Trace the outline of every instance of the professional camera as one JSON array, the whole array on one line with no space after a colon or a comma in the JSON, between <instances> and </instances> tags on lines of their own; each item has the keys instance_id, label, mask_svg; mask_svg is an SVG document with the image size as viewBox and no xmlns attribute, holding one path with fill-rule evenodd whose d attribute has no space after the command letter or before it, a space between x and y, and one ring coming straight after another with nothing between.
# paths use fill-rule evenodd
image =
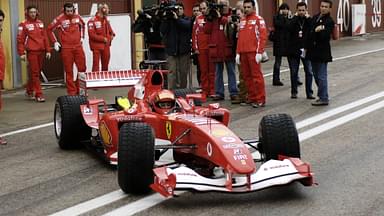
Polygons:
<instances>
[{"instance_id":1,"label":"professional camera","mask_svg":"<svg viewBox=\"0 0 384 216\"><path fill-rule=\"evenodd\" d=\"M159 7L159 13L163 18L168 19L173 18L174 14L173 13L174 11L177 15L180 6L173 3L162 2Z\"/></svg>"},{"instance_id":2,"label":"professional camera","mask_svg":"<svg viewBox=\"0 0 384 216\"><path fill-rule=\"evenodd\" d=\"M240 20L240 16L237 15L237 10L236 8L232 8L231 11L231 22L234 23L238 23Z\"/></svg>"},{"instance_id":3,"label":"professional camera","mask_svg":"<svg viewBox=\"0 0 384 216\"><path fill-rule=\"evenodd\" d=\"M142 9L137 11L137 13L139 16L139 17L143 18L147 18L147 15L150 15L150 17L154 17L156 14L156 10L157 12L158 8L157 6L154 6L150 7L145 7Z\"/></svg>"},{"instance_id":4,"label":"professional camera","mask_svg":"<svg viewBox=\"0 0 384 216\"><path fill-rule=\"evenodd\" d=\"M224 8L225 5L217 3L209 2L208 4L208 8L209 12L207 16L207 20L210 21L211 21L218 18L218 13L221 13L223 8Z\"/></svg>"}]
</instances>

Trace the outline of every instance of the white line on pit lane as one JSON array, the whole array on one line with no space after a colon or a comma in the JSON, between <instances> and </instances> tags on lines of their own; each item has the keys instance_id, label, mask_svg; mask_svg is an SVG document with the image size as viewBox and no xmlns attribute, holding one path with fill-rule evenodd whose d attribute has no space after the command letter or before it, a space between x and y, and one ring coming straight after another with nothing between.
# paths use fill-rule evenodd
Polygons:
<instances>
[{"instance_id":1,"label":"white line on pit lane","mask_svg":"<svg viewBox=\"0 0 384 216\"><path fill-rule=\"evenodd\" d=\"M384 107L384 101L379 102L362 109L346 115L334 120L330 121L312 129L306 131L299 134L299 140L303 141L317 135L334 128L372 112ZM141 199L116 209L103 215L104 216L129 216L137 213L147 209L156 205L166 200L159 194L154 194Z\"/></svg>"},{"instance_id":2,"label":"white line on pit lane","mask_svg":"<svg viewBox=\"0 0 384 216\"><path fill-rule=\"evenodd\" d=\"M0 137L4 137L13 135L26 132L42 128L52 126L53 124L53 122L51 122L49 123L43 124L27 128L14 131L8 132L9 133L0 134Z\"/></svg>"}]
</instances>

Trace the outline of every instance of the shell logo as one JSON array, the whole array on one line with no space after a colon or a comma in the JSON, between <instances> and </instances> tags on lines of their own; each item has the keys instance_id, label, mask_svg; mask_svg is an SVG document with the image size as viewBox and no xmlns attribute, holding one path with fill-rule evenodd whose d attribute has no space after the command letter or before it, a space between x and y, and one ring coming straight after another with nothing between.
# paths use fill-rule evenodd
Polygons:
<instances>
[{"instance_id":1,"label":"shell logo","mask_svg":"<svg viewBox=\"0 0 384 216\"><path fill-rule=\"evenodd\" d=\"M111 145L112 143L112 137L109 130L104 121L102 121L99 126L99 133L104 144L107 145Z\"/></svg>"}]
</instances>

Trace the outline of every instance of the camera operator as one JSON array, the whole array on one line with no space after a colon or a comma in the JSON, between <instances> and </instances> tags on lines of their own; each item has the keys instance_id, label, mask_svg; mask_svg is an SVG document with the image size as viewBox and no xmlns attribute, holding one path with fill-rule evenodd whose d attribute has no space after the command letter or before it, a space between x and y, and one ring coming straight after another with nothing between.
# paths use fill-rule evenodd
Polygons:
<instances>
[{"instance_id":1,"label":"camera operator","mask_svg":"<svg viewBox=\"0 0 384 216\"><path fill-rule=\"evenodd\" d=\"M223 76L224 62L227 68L228 82L228 88L232 104L239 104L240 100L238 95L238 91L237 87L235 69L235 53L232 49L232 42L229 37L226 37L225 32L226 27L231 16L228 0L220 0L218 4L212 3L210 4L209 13L207 20L208 21L203 30L208 34L210 34L209 47L209 57L215 64L215 96L213 99L217 101L224 100L224 85Z\"/></svg>"},{"instance_id":2,"label":"camera operator","mask_svg":"<svg viewBox=\"0 0 384 216\"><path fill-rule=\"evenodd\" d=\"M182 88L187 88L187 79L191 64L190 58L191 42L191 27L192 23L190 18L184 15L184 5L181 3L177 3L172 6L168 6L163 13L164 19L161 24L160 29L161 35L163 36L165 43L165 49L168 56L167 60L169 65L168 84L169 89Z\"/></svg>"},{"instance_id":3,"label":"camera operator","mask_svg":"<svg viewBox=\"0 0 384 216\"><path fill-rule=\"evenodd\" d=\"M134 24L134 32L137 33L142 32L144 35L144 39L147 50L148 48L148 53L147 58L150 60L166 60L165 46L162 42L162 39L160 33L160 28L161 20L159 14L159 8L156 6L154 6L149 8L145 8L137 11L138 17Z\"/></svg>"},{"instance_id":4,"label":"camera operator","mask_svg":"<svg viewBox=\"0 0 384 216\"><path fill-rule=\"evenodd\" d=\"M214 84L215 78L215 71L213 62L210 61L208 53L208 43L210 35L204 32L204 27L207 23L206 18L208 14L208 2L204 1L200 3L200 10L202 14L196 17L195 21L193 25L192 36L192 49L194 53L198 54L198 59L200 67L200 72L201 86L204 94L205 94L209 97L213 97L215 93L215 88Z\"/></svg>"}]
</instances>

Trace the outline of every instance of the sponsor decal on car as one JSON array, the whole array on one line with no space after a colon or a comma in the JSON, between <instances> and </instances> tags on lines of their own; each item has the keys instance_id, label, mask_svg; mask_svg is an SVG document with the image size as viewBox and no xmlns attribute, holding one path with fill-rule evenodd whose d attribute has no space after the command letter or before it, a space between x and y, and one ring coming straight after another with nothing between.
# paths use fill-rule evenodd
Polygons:
<instances>
[{"instance_id":1,"label":"sponsor decal on car","mask_svg":"<svg viewBox=\"0 0 384 216\"><path fill-rule=\"evenodd\" d=\"M224 142L229 143L235 142L237 140L233 137L227 136L223 137L220 139Z\"/></svg>"},{"instance_id":2,"label":"sponsor decal on car","mask_svg":"<svg viewBox=\"0 0 384 216\"><path fill-rule=\"evenodd\" d=\"M127 116L118 117L116 118L117 122L122 122L137 121L142 121L143 119L144 118L140 116L136 116L126 115Z\"/></svg>"},{"instance_id":3,"label":"sponsor decal on car","mask_svg":"<svg viewBox=\"0 0 384 216\"><path fill-rule=\"evenodd\" d=\"M231 143L227 143L229 144L224 144L221 146L225 149L231 149L242 148L243 146L243 144Z\"/></svg>"},{"instance_id":4,"label":"sponsor decal on car","mask_svg":"<svg viewBox=\"0 0 384 216\"><path fill-rule=\"evenodd\" d=\"M240 148L236 149L233 149L233 153L234 155L238 155L243 154L242 149L238 149Z\"/></svg>"},{"instance_id":5,"label":"sponsor decal on car","mask_svg":"<svg viewBox=\"0 0 384 216\"><path fill-rule=\"evenodd\" d=\"M84 106L83 114L84 113L86 115L92 115L93 113L92 109L90 108L92 107Z\"/></svg>"},{"instance_id":6,"label":"sponsor decal on car","mask_svg":"<svg viewBox=\"0 0 384 216\"><path fill-rule=\"evenodd\" d=\"M166 121L166 126L165 124L167 138L170 139L170 138L172 134L172 125L170 121Z\"/></svg>"},{"instance_id":7,"label":"sponsor decal on car","mask_svg":"<svg viewBox=\"0 0 384 216\"><path fill-rule=\"evenodd\" d=\"M267 171L269 169L277 169L289 167L289 165L287 164L280 164L282 165L278 165L264 168L264 171Z\"/></svg>"},{"instance_id":8,"label":"sponsor decal on car","mask_svg":"<svg viewBox=\"0 0 384 216\"><path fill-rule=\"evenodd\" d=\"M239 161L243 160L247 160L248 159L247 156L248 155L242 154L238 155L233 155L234 160L241 160Z\"/></svg>"},{"instance_id":9,"label":"sponsor decal on car","mask_svg":"<svg viewBox=\"0 0 384 216\"><path fill-rule=\"evenodd\" d=\"M211 157L212 155L212 146L210 142L208 142L206 148L208 156Z\"/></svg>"},{"instance_id":10,"label":"sponsor decal on car","mask_svg":"<svg viewBox=\"0 0 384 216\"><path fill-rule=\"evenodd\" d=\"M213 129L211 133L213 136L217 137L221 137L231 135L231 134L228 130L220 129Z\"/></svg>"},{"instance_id":11,"label":"sponsor decal on car","mask_svg":"<svg viewBox=\"0 0 384 216\"><path fill-rule=\"evenodd\" d=\"M112 137L109 130L104 121L101 121L99 127L99 132L101 137L104 144L109 146L110 145L112 144Z\"/></svg>"}]
</instances>

